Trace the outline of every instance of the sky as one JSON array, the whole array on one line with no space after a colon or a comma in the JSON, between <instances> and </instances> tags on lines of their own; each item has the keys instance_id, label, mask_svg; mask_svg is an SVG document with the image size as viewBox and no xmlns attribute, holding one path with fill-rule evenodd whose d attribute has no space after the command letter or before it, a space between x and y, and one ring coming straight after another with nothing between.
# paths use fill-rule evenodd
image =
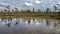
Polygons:
<instances>
[{"instance_id":1,"label":"sky","mask_svg":"<svg viewBox=\"0 0 60 34\"><path fill-rule=\"evenodd\" d=\"M5 5L3 6L8 5L13 6L17 6L21 9L33 9L33 8L37 10L37 9L46 10L46 8L51 8L49 9L53 10L53 6L56 4L60 4L60 0L0 0L0 5Z\"/></svg>"}]
</instances>

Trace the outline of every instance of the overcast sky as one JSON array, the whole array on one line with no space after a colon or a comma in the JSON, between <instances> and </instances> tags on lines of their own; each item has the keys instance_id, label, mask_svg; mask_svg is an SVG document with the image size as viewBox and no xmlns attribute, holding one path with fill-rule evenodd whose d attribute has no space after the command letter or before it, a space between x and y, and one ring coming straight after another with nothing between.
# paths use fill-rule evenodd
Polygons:
<instances>
[{"instance_id":1,"label":"overcast sky","mask_svg":"<svg viewBox=\"0 0 60 34\"><path fill-rule=\"evenodd\" d=\"M5 5L18 6L22 9L33 9L31 8L40 9L44 9L45 10L48 6L48 8L53 9L53 5L58 4L56 3L60 4L60 0L0 0L0 4Z\"/></svg>"}]
</instances>

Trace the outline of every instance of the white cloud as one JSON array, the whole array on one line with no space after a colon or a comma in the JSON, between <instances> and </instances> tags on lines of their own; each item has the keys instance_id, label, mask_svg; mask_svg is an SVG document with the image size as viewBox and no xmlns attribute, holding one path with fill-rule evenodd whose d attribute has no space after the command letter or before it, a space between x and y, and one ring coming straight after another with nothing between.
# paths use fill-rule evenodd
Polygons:
<instances>
[{"instance_id":1,"label":"white cloud","mask_svg":"<svg viewBox=\"0 0 60 34\"><path fill-rule=\"evenodd\" d=\"M0 3L2 5L10 5L12 4L1 2L3 3Z\"/></svg>"},{"instance_id":2,"label":"white cloud","mask_svg":"<svg viewBox=\"0 0 60 34\"><path fill-rule=\"evenodd\" d=\"M35 3L37 4L41 4L39 3L41 2L36 0Z\"/></svg>"},{"instance_id":3,"label":"white cloud","mask_svg":"<svg viewBox=\"0 0 60 34\"><path fill-rule=\"evenodd\" d=\"M36 0L35 3L36 4L40 4L44 2L42 1L40 1Z\"/></svg>"},{"instance_id":4,"label":"white cloud","mask_svg":"<svg viewBox=\"0 0 60 34\"><path fill-rule=\"evenodd\" d=\"M33 6L33 3L31 3L25 2L25 5L29 6Z\"/></svg>"},{"instance_id":5,"label":"white cloud","mask_svg":"<svg viewBox=\"0 0 60 34\"><path fill-rule=\"evenodd\" d=\"M57 3L60 4L60 1Z\"/></svg>"}]
</instances>

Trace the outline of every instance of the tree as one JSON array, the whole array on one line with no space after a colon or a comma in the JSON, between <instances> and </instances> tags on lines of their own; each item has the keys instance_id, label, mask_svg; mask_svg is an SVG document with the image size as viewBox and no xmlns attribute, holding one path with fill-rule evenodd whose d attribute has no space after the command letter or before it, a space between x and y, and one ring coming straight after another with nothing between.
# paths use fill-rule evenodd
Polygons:
<instances>
[{"instance_id":1,"label":"tree","mask_svg":"<svg viewBox=\"0 0 60 34\"><path fill-rule=\"evenodd\" d=\"M35 9L33 7L33 12L35 12Z\"/></svg>"},{"instance_id":2,"label":"tree","mask_svg":"<svg viewBox=\"0 0 60 34\"><path fill-rule=\"evenodd\" d=\"M14 8L16 13L18 13L18 8L14 7L16 8Z\"/></svg>"},{"instance_id":3,"label":"tree","mask_svg":"<svg viewBox=\"0 0 60 34\"><path fill-rule=\"evenodd\" d=\"M57 10L57 6L53 5L55 6L53 6L55 11Z\"/></svg>"},{"instance_id":4,"label":"tree","mask_svg":"<svg viewBox=\"0 0 60 34\"><path fill-rule=\"evenodd\" d=\"M39 10L38 8L38 12L42 12Z\"/></svg>"},{"instance_id":5,"label":"tree","mask_svg":"<svg viewBox=\"0 0 60 34\"><path fill-rule=\"evenodd\" d=\"M21 12L24 12L24 10L21 10Z\"/></svg>"},{"instance_id":6,"label":"tree","mask_svg":"<svg viewBox=\"0 0 60 34\"><path fill-rule=\"evenodd\" d=\"M14 12L13 8L12 11L13 12Z\"/></svg>"},{"instance_id":7,"label":"tree","mask_svg":"<svg viewBox=\"0 0 60 34\"><path fill-rule=\"evenodd\" d=\"M10 6L8 5L5 7L8 9L10 9Z\"/></svg>"},{"instance_id":8,"label":"tree","mask_svg":"<svg viewBox=\"0 0 60 34\"><path fill-rule=\"evenodd\" d=\"M26 12L32 12L30 10L26 10Z\"/></svg>"},{"instance_id":9,"label":"tree","mask_svg":"<svg viewBox=\"0 0 60 34\"><path fill-rule=\"evenodd\" d=\"M14 8L16 9L17 12L18 10L18 8Z\"/></svg>"},{"instance_id":10,"label":"tree","mask_svg":"<svg viewBox=\"0 0 60 34\"><path fill-rule=\"evenodd\" d=\"M46 10L46 12L47 14L50 10L48 7Z\"/></svg>"},{"instance_id":11,"label":"tree","mask_svg":"<svg viewBox=\"0 0 60 34\"><path fill-rule=\"evenodd\" d=\"M56 10L59 10L58 15L59 13L59 17L60 15L60 8L59 9ZM60 7L59 3L58 5L57 3L58 6ZM57 8L58 8L58 7L57 6Z\"/></svg>"},{"instance_id":12,"label":"tree","mask_svg":"<svg viewBox=\"0 0 60 34\"><path fill-rule=\"evenodd\" d=\"M10 10L10 5L7 5L6 7L8 10L9 12Z\"/></svg>"},{"instance_id":13,"label":"tree","mask_svg":"<svg viewBox=\"0 0 60 34\"><path fill-rule=\"evenodd\" d=\"M3 10L0 11L3 12Z\"/></svg>"},{"instance_id":14,"label":"tree","mask_svg":"<svg viewBox=\"0 0 60 34\"><path fill-rule=\"evenodd\" d=\"M58 13L59 15L57 16L60 16L60 10Z\"/></svg>"},{"instance_id":15,"label":"tree","mask_svg":"<svg viewBox=\"0 0 60 34\"><path fill-rule=\"evenodd\" d=\"M8 10L4 9L5 12Z\"/></svg>"}]
</instances>

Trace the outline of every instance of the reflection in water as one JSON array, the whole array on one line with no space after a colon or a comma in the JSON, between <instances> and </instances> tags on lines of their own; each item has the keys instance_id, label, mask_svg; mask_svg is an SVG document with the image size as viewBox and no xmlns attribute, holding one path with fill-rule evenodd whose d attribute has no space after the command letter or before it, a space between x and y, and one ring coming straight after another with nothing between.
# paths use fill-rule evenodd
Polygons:
<instances>
[{"instance_id":1,"label":"reflection in water","mask_svg":"<svg viewBox=\"0 0 60 34\"><path fill-rule=\"evenodd\" d=\"M57 23L54 23L54 27L58 26L57 25Z\"/></svg>"},{"instance_id":2,"label":"reflection in water","mask_svg":"<svg viewBox=\"0 0 60 34\"><path fill-rule=\"evenodd\" d=\"M19 23L19 19L16 19L16 21L15 25L17 25Z\"/></svg>"},{"instance_id":3,"label":"reflection in water","mask_svg":"<svg viewBox=\"0 0 60 34\"><path fill-rule=\"evenodd\" d=\"M49 26L49 22L46 18L46 25Z\"/></svg>"},{"instance_id":4,"label":"reflection in water","mask_svg":"<svg viewBox=\"0 0 60 34\"><path fill-rule=\"evenodd\" d=\"M9 22L8 24L6 24L9 28L11 26Z\"/></svg>"},{"instance_id":5,"label":"reflection in water","mask_svg":"<svg viewBox=\"0 0 60 34\"><path fill-rule=\"evenodd\" d=\"M17 22L14 24L17 25L19 23Z\"/></svg>"},{"instance_id":6,"label":"reflection in water","mask_svg":"<svg viewBox=\"0 0 60 34\"><path fill-rule=\"evenodd\" d=\"M33 19L33 23L35 20L36 19Z\"/></svg>"},{"instance_id":7,"label":"reflection in water","mask_svg":"<svg viewBox=\"0 0 60 34\"><path fill-rule=\"evenodd\" d=\"M16 33L16 34L22 34L22 33L25 33L25 34L30 34L30 33L33 34L34 33L34 34L43 34L44 33L50 34L50 33L56 33L56 30L58 32L57 28L60 29L60 26L57 21L49 20L48 19L31 19L31 18L27 18L25 19L25 18L15 18L13 19L11 18L11 19L6 19L5 18L0 20L0 22L2 22L0 23L0 34L4 34L9 32L9 34L11 34L12 32L11 30L13 30L15 34ZM8 28L5 25L7 25L8 27L11 27L11 28ZM3 23L2 25L1 23ZM11 30L8 29L11 29ZM5 31L8 31L8 32ZM3 31L1 32L1 31ZM4 32L2 33L2 32ZM59 28L58 27L59 27ZM16 30L16 31L15 31Z\"/></svg>"},{"instance_id":8,"label":"reflection in water","mask_svg":"<svg viewBox=\"0 0 60 34\"><path fill-rule=\"evenodd\" d=\"M28 24L30 24L30 18L28 21Z\"/></svg>"},{"instance_id":9,"label":"reflection in water","mask_svg":"<svg viewBox=\"0 0 60 34\"><path fill-rule=\"evenodd\" d=\"M9 19L8 20L8 21L12 21L12 18L11 18Z\"/></svg>"}]
</instances>

